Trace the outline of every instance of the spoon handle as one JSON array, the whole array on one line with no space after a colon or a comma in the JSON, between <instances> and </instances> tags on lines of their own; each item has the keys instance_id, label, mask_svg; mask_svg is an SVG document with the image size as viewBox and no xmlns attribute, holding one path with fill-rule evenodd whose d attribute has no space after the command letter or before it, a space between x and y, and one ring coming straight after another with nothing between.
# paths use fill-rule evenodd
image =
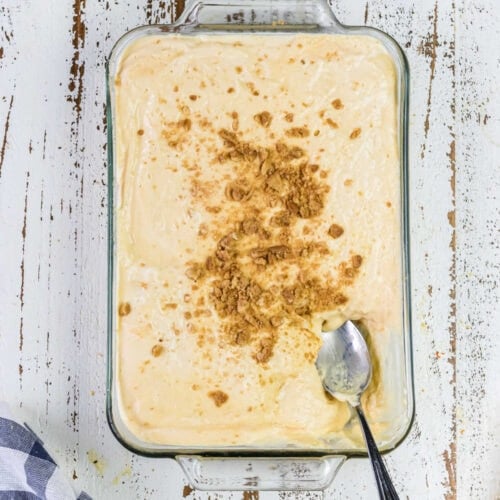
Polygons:
<instances>
[{"instance_id":1,"label":"spoon handle","mask_svg":"<svg viewBox=\"0 0 500 500\"><path fill-rule=\"evenodd\" d=\"M385 500L399 500L399 497L394 487L391 479L383 461L365 417L360 405L355 406L363 431L365 440L372 465L379 493L380 499Z\"/></svg>"}]
</instances>

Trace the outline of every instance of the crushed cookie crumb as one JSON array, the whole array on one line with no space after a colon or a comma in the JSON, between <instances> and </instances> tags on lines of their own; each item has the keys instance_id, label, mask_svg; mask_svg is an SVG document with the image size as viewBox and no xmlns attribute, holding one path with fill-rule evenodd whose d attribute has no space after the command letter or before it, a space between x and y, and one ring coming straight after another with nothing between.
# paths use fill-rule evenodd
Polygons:
<instances>
[{"instance_id":1,"label":"crushed cookie crumb","mask_svg":"<svg viewBox=\"0 0 500 500\"><path fill-rule=\"evenodd\" d=\"M326 122L330 127L334 129L338 129L339 127L337 123L330 118L328 118L327 117Z\"/></svg>"},{"instance_id":2,"label":"crushed cookie crumb","mask_svg":"<svg viewBox=\"0 0 500 500\"><path fill-rule=\"evenodd\" d=\"M244 235L251 235L256 234L259 230L260 226L258 220L254 218L249 218L244 220L240 223L241 232L242 231Z\"/></svg>"},{"instance_id":3,"label":"crushed cookie crumb","mask_svg":"<svg viewBox=\"0 0 500 500\"><path fill-rule=\"evenodd\" d=\"M131 310L131 306L129 302L123 302L119 304L118 311L119 316L126 316L130 314Z\"/></svg>"},{"instance_id":4,"label":"crushed cookie crumb","mask_svg":"<svg viewBox=\"0 0 500 500\"><path fill-rule=\"evenodd\" d=\"M254 354L254 358L257 362L262 364L267 363L272 356L274 347L276 342L275 337L271 336L260 340L257 352Z\"/></svg>"},{"instance_id":5,"label":"crushed cookie crumb","mask_svg":"<svg viewBox=\"0 0 500 500\"><path fill-rule=\"evenodd\" d=\"M166 139L169 146L175 148L182 144L185 139L185 134L191 129L192 123L189 118L186 118L169 124L167 129L162 131L162 136Z\"/></svg>"},{"instance_id":6,"label":"crushed cookie crumb","mask_svg":"<svg viewBox=\"0 0 500 500\"><path fill-rule=\"evenodd\" d=\"M234 331L231 334L234 344L241 346L246 345L251 342L250 341L251 339L251 335L250 331L241 328Z\"/></svg>"},{"instance_id":7,"label":"crushed cookie crumb","mask_svg":"<svg viewBox=\"0 0 500 500\"><path fill-rule=\"evenodd\" d=\"M208 129L210 128L212 124L211 123L207 118L202 118L199 120L199 124L201 128Z\"/></svg>"},{"instance_id":8,"label":"crushed cookie crumb","mask_svg":"<svg viewBox=\"0 0 500 500\"><path fill-rule=\"evenodd\" d=\"M334 109L339 110L343 108L344 108L344 106L341 100L337 98L338 99L333 100L332 103L331 103L334 108Z\"/></svg>"},{"instance_id":9,"label":"crushed cookie crumb","mask_svg":"<svg viewBox=\"0 0 500 500\"><path fill-rule=\"evenodd\" d=\"M220 390L214 390L216 391L211 391L207 394L213 401L216 406L216 407L220 407L228 401L229 397L226 393Z\"/></svg>"},{"instance_id":10,"label":"crushed cookie crumb","mask_svg":"<svg viewBox=\"0 0 500 500\"><path fill-rule=\"evenodd\" d=\"M271 265L281 260L289 258L292 254L291 250L288 246L282 245L276 245L265 248L263 247L257 247L250 250L249 254L252 259L256 263L260 265Z\"/></svg>"},{"instance_id":11,"label":"crushed cookie crumb","mask_svg":"<svg viewBox=\"0 0 500 500\"><path fill-rule=\"evenodd\" d=\"M195 281L202 277L203 273L203 267L198 264L194 264L187 268L185 273L188 278L194 281Z\"/></svg>"},{"instance_id":12,"label":"crushed cookie crumb","mask_svg":"<svg viewBox=\"0 0 500 500\"><path fill-rule=\"evenodd\" d=\"M286 198L285 205L290 214L302 218L311 218L320 214L324 206L324 197L326 190L318 183L311 179L307 172L306 168L302 167L295 175L297 179L294 183L294 189L290 192Z\"/></svg>"},{"instance_id":13,"label":"crushed cookie crumb","mask_svg":"<svg viewBox=\"0 0 500 500\"><path fill-rule=\"evenodd\" d=\"M232 121L232 129L235 133L239 128L239 116L237 112L233 111L231 115Z\"/></svg>"},{"instance_id":14,"label":"crushed cookie crumb","mask_svg":"<svg viewBox=\"0 0 500 500\"><path fill-rule=\"evenodd\" d=\"M206 206L205 209L208 213L217 214L221 212L221 207L217 206Z\"/></svg>"},{"instance_id":15,"label":"crushed cookie crumb","mask_svg":"<svg viewBox=\"0 0 500 500\"><path fill-rule=\"evenodd\" d=\"M284 319L281 315L271 316L270 321L271 325L275 327L278 327L282 325L284 321Z\"/></svg>"},{"instance_id":16,"label":"crushed cookie crumb","mask_svg":"<svg viewBox=\"0 0 500 500\"><path fill-rule=\"evenodd\" d=\"M361 128L355 128L351 133L349 137L351 138L349 139L354 139L358 138L361 134Z\"/></svg>"},{"instance_id":17,"label":"crushed cookie crumb","mask_svg":"<svg viewBox=\"0 0 500 500\"><path fill-rule=\"evenodd\" d=\"M258 90L256 90L255 84L252 82L248 82L246 85L249 90L252 94L254 96L259 96L260 94Z\"/></svg>"},{"instance_id":18,"label":"crushed cookie crumb","mask_svg":"<svg viewBox=\"0 0 500 500\"><path fill-rule=\"evenodd\" d=\"M294 127L285 131L286 135L290 137L298 137L302 138L307 137L310 135L310 131L307 127L303 126L304 127Z\"/></svg>"},{"instance_id":19,"label":"crushed cookie crumb","mask_svg":"<svg viewBox=\"0 0 500 500\"><path fill-rule=\"evenodd\" d=\"M256 114L253 116L254 120L262 126L262 127L267 128L270 126L272 119L272 115L267 111L263 111L263 112Z\"/></svg>"},{"instance_id":20,"label":"crushed cookie crumb","mask_svg":"<svg viewBox=\"0 0 500 500\"><path fill-rule=\"evenodd\" d=\"M213 151L215 164L230 163L235 176L226 177L225 197L239 203L232 220L226 218L226 234L214 227L213 234L218 234L219 240L213 243L213 248L202 263L187 262L186 275L195 282L193 290L205 280L211 309L197 301L197 309L184 313L186 319L209 316L214 311L222 321L222 340L232 346L250 346L249 354L258 364L265 364L270 360L282 326L291 317L310 318L313 313L330 311L348 302L344 289L352 284L358 273L352 261L340 263L334 276L318 276L319 269L307 260L313 255L327 256L331 252L325 241L305 241L294 237L294 230L300 219L312 219L322 214L329 189L327 172L316 163L312 163L304 149L281 140L263 145L244 140L241 133L226 129L218 129L220 141ZM279 274L278 284L266 288L265 273L273 272L271 265ZM204 206L209 213L221 211L220 207ZM314 234L310 227L303 227L303 234ZM272 212L267 219L265 210L266 206ZM194 326L188 322L187 329L195 331ZM207 340L201 335L197 341L203 343ZM295 265L301 270L294 275ZM335 235L340 231L335 228L331 230Z\"/></svg>"},{"instance_id":21,"label":"crushed cookie crumb","mask_svg":"<svg viewBox=\"0 0 500 500\"><path fill-rule=\"evenodd\" d=\"M354 255L351 259L353 268L356 269L360 268L362 264L363 260L362 256L358 255Z\"/></svg>"},{"instance_id":22,"label":"crushed cookie crumb","mask_svg":"<svg viewBox=\"0 0 500 500\"><path fill-rule=\"evenodd\" d=\"M153 357L158 357L163 353L164 349L164 347L158 344L156 344L152 347L151 351L151 355L152 353Z\"/></svg>"},{"instance_id":23,"label":"crushed cookie crumb","mask_svg":"<svg viewBox=\"0 0 500 500\"><path fill-rule=\"evenodd\" d=\"M351 279L355 277L356 273L356 271L352 268L346 267L343 269L343 273L344 277Z\"/></svg>"},{"instance_id":24,"label":"crushed cookie crumb","mask_svg":"<svg viewBox=\"0 0 500 500\"><path fill-rule=\"evenodd\" d=\"M344 230L340 225L336 224L332 224L329 228L328 230L328 234L333 238L336 239L340 237L344 232Z\"/></svg>"},{"instance_id":25,"label":"crushed cookie crumb","mask_svg":"<svg viewBox=\"0 0 500 500\"><path fill-rule=\"evenodd\" d=\"M163 311L170 310L168 309L173 310L177 309L178 305L179 304L173 303L163 303L161 306L161 308Z\"/></svg>"},{"instance_id":26,"label":"crushed cookie crumb","mask_svg":"<svg viewBox=\"0 0 500 500\"><path fill-rule=\"evenodd\" d=\"M188 118L184 118L186 119L182 119L177 122L178 127L183 129L186 131L190 131L192 125L192 121Z\"/></svg>"},{"instance_id":27,"label":"crushed cookie crumb","mask_svg":"<svg viewBox=\"0 0 500 500\"><path fill-rule=\"evenodd\" d=\"M338 294L334 296L334 303L337 305L342 305L346 303L347 303L348 300L346 296L341 293Z\"/></svg>"},{"instance_id":28,"label":"crushed cookie crumb","mask_svg":"<svg viewBox=\"0 0 500 500\"><path fill-rule=\"evenodd\" d=\"M240 181L240 182L236 181L231 183L227 185L225 190L225 194L228 199L232 201L239 201L237 202L245 201L250 199L252 195L252 189L245 183Z\"/></svg>"},{"instance_id":29,"label":"crushed cookie crumb","mask_svg":"<svg viewBox=\"0 0 500 500\"><path fill-rule=\"evenodd\" d=\"M292 219L291 214L287 211L282 211L271 217L270 222L271 225L279 227L288 227L291 225Z\"/></svg>"},{"instance_id":30,"label":"crushed cookie crumb","mask_svg":"<svg viewBox=\"0 0 500 500\"><path fill-rule=\"evenodd\" d=\"M209 309L197 309L193 312L193 316L196 318L203 317L209 317L213 314L212 313Z\"/></svg>"},{"instance_id":31,"label":"crushed cookie crumb","mask_svg":"<svg viewBox=\"0 0 500 500\"><path fill-rule=\"evenodd\" d=\"M207 236L208 234L208 228L206 224L205 223L201 223L198 230L198 236L203 237Z\"/></svg>"}]
</instances>

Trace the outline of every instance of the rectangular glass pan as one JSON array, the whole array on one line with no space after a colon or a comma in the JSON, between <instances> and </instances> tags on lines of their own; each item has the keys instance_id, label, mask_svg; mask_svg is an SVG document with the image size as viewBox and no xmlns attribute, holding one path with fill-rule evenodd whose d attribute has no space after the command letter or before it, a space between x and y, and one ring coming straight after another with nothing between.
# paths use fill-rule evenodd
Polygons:
<instances>
[{"instance_id":1,"label":"rectangular glass pan","mask_svg":"<svg viewBox=\"0 0 500 500\"><path fill-rule=\"evenodd\" d=\"M131 43L144 37L152 36L229 34L265 34L271 36L295 33L318 33L367 36L375 38L382 43L392 58L396 69L398 110L398 141L400 164L400 181L401 267L402 283L401 298L402 332L391 345L386 359L380 360L386 370L392 370L389 383L398 400L400 410L396 418L397 422L392 434L379 443L386 452L394 448L403 440L411 425L414 408L412 369L408 199L408 67L403 52L394 40L384 33L374 29L363 27L346 27L338 22L326 0L312 1L289 0L258 2L237 0L226 2L189 1L183 14L175 24L140 27L124 35L115 46L108 61L107 70L109 180L108 189L108 258L108 338L107 413L111 429L122 444L135 453L159 457L174 457L180 462L192 485L200 489L322 489L328 486L345 458L362 454L360 450L346 447L320 448L250 446L167 446L141 441L128 428L121 414L118 383L117 333L116 214L120 185L116 172L116 145L114 84L121 55Z\"/></svg>"}]
</instances>

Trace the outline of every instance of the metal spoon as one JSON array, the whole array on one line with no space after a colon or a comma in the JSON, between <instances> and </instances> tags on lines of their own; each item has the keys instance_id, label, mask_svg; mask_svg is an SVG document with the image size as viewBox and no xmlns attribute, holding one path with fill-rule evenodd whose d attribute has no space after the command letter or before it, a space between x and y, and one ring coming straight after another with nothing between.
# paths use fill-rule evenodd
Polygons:
<instances>
[{"instance_id":1,"label":"metal spoon","mask_svg":"<svg viewBox=\"0 0 500 500\"><path fill-rule=\"evenodd\" d=\"M323 332L323 344L318 354L316 362L316 367L321 377L324 389L337 399L348 402L356 411L360 421L371 461L379 493L380 499L399 499L383 461L360 405L360 397L369 384L372 374L371 360L367 346L362 334L351 321L346 321L338 330Z\"/></svg>"}]
</instances>

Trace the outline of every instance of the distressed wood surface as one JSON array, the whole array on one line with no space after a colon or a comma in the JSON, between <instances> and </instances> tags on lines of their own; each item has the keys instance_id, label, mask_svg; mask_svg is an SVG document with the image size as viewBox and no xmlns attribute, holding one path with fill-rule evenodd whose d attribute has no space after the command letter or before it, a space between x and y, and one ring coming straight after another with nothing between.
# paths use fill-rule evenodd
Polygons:
<instances>
[{"instance_id":1,"label":"distressed wood surface","mask_svg":"<svg viewBox=\"0 0 500 500\"><path fill-rule=\"evenodd\" d=\"M104 66L107 54L122 32L141 24L172 21L183 6L160 0L45 0L0 0L0 397L40 435L77 490L82 488L97 499L187 498L192 499L368 499L377 498L367 460L348 460L331 488L323 493L191 493L175 461L140 458L123 449L109 432L105 415L106 293L106 142ZM342 23L372 25L390 33L405 49L411 66L411 197L416 419L407 440L386 459L403 499L500 499L500 397L498 314L500 146L500 15L497 0L369 0L334 0L334 9Z\"/></svg>"}]
</instances>

